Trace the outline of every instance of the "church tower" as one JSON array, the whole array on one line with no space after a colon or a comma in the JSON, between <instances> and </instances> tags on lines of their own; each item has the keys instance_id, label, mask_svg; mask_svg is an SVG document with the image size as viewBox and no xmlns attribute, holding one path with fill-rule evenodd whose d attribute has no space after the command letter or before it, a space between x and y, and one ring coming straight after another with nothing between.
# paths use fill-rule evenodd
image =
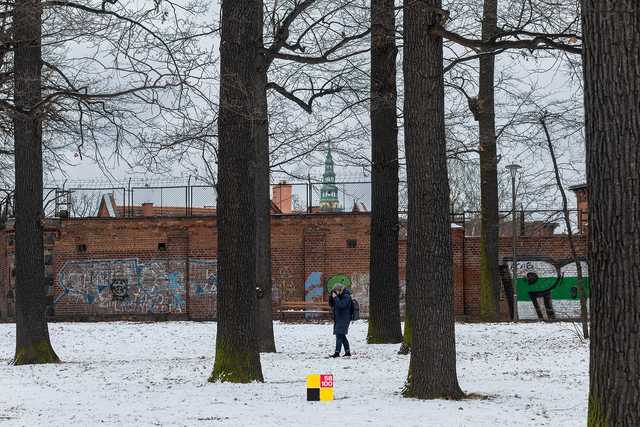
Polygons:
<instances>
[{"instance_id":1,"label":"church tower","mask_svg":"<svg viewBox=\"0 0 640 427\"><path fill-rule=\"evenodd\" d=\"M329 142L327 153L325 160L325 167L321 189L320 206L320 212L341 212L342 210L339 203L338 194L338 188L335 183L334 163L332 158L331 149L331 145Z\"/></svg>"}]
</instances>

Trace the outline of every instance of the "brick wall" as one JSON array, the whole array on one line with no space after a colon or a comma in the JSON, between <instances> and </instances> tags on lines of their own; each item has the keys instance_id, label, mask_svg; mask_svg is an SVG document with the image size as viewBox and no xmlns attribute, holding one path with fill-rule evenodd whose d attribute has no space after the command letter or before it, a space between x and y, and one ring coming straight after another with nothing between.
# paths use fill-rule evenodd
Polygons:
<instances>
[{"instance_id":1,"label":"brick wall","mask_svg":"<svg viewBox=\"0 0 640 427\"><path fill-rule=\"evenodd\" d=\"M15 317L15 236L13 230L13 224L11 221L0 230L0 320ZM54 246L55 242L58 237L58 223L54 221L47 221L44 226L43 242L44 246L44 263L45 283L43 284L46 292L49 306L52 305L54 297L54 287L53 287L55 271L54 262Z\"/></svg>"},{"instance_id":2,"label":"brick wall","mask_svg":"<svg viewBox=\"0 0 640 427\"><path fill-rule=\"evenodd\" d=\"M69 219L50 225L45 238L47 254L51 254L48 275L53 278L50 300L56 319L165 318L189 318L198 320L215 318L217 283L216 259L217 241L215 217L170 218L164 217L143 218L111 218ZM274 305L281 300L326 299L325 285L330 281L349 282L361 306L361 311L366 316L368 308L369 264L369 230L370 218L368 213L329 213L305 215L272 215L272 270ZM463 228L455 227L452 231L454 286L454 308L457 319L476 319L479 312L479 238L465 237ZM12 288L13 230L9 227L0 232L0 318L12 315ZM546 256L560 260L568 258L568 244L563 236L520 239L519 253L524 256ZM399 268L403 315L405 287L406 231L401 228L399 248L400 259ZM500 243L501 262L506 262L511 253L510 239L502 239ZM579 250L584 254L584 238L580 237Z\"/></svg>"},{"instance_id":3,"label":"brick wall","mask_svg":"<svg viewBox=\"0 0 640 427\"><path fill-rule=\"evenodd\" d=\"M13 300L13 291L11 285L8 269L9 269L8 260L8 241L14 237L7 235L3 229L0 233L0 320L13 317L14 315Z\"/></svg>"},{"instance_id":4,"label":"brick wall","mask_svg":"<svg viewBox=\"0 0 640 427\"><path fill-rule=\"evenodd\" d=\"M564 234L542 237L530 237L522 236L518 238L517 247L517 257L520 265L529 261L540 260L560 267L572 262L568 239ZM465 237L464 242L463 258L464 292L464 316L470 320L476 320L479 316L480 276L479 237ZM499 263L511 268L512 256L512 243L511 238L500 238L499 243ZM586 235L579 234L575 236L576 249L580 259L586 260ZM500 297L502 302L501 311L503 318L507 317L508 309L503 292ZM521 274L525 269L522 265L519 269ZM587 270L583 274L588 275Z\"/></svg>"},{"instance_id":5,"label":"brick wall","mask_svg":"<svg viewBox=\"0 0 640 427\"><path fill-rule=\"evenodd\" d=\"M216 268L215 254L216 250L215 218L140 218L136 219L88 219L63 221L60 227L60 237L55 246L55 314L57 318L85 317L89 318L108 317L136 317L211 318L215 314ZM119 291L111 286L115 282L125 289Z\"/></svg>"},{"instance_id":6,"label":"brick wall","mask_svg":"<svg viewBox=\"0 0 640 427\"><path fill-rule=\"evenodd\" d=\"M99 219L67 220L60 225L60 236L55 248L55 313L57 318L84 317L186 317L204 319L215 317L216 289L216 248L215 217L201 218L170 218ZM272 250L274 299L305 299L305 280L315 272L323 285L331 276L344 275L355 281L368 281L368 238L369 218L367 214L316 214L312 215L274 215L272 222ZM126 295L118 296L110 286L114 281L126 288ZM355 247L347 248L347 240L355 240ZM321 290L320 299L325 296Z\"/></svg>"}]
</instances>

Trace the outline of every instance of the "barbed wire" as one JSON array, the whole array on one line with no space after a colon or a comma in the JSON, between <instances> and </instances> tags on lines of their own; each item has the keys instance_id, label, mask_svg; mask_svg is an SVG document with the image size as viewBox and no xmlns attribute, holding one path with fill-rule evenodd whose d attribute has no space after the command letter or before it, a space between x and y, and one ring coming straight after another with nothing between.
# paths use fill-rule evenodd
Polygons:
<instances>
[{"instance_id":1,"label":"barbed wire","mask_svg":"<svg viewBox=\"0 0 640 427\"><path fill-rule=\"evenodd\" d=\"M101 187L124 188L129 186L136 187L150 187L200 185L210 185L204 180L195 176L189 177L166 177L162 178L130 177L119 179L97 178L72 179L47 181L44 185L45 188L82 188ZM323 184L323 174L311 174L304 176L278 173L272 175L271 180L272 184L276 185L282 182L289 184L296 185L308 184L310 182L314 184ZM371 184L371 177L364 174L347 173L345 174L336 174L336 184Z\"/></svg>"}]
</instances>

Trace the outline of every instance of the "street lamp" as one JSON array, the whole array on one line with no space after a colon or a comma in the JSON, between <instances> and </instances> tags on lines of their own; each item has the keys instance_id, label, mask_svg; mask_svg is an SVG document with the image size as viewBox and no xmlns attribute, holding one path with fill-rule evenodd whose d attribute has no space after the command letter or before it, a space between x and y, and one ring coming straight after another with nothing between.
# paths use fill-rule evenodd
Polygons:
<instances>
[{"instance_id":1,"label":"street lamp","mask_svg":"<svg viewBox=\"0 0 640 427\"><path fill-rule=\"evenodd\" d=\"M506 168L509 172L511 176L512 190L512 276L514 294L513 298L514 312L514 322L519 320L518 310L517 285L517 254L516 249L517 243L516 220L516 175L521 166L515 163L513 163L506 166Z\"/></svg>"}]
</instances>

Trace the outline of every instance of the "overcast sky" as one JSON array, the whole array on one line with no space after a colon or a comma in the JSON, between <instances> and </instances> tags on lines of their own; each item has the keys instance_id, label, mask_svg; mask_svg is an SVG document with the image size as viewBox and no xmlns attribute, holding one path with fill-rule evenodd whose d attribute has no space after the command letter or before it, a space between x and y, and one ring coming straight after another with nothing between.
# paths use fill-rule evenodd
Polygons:
<instances>
[{"instance_id":1,"label":"overcast sky","mask_svg":"<svg viewBox=\"0 0 640 427\"><path fill-rule=\"evenodd\" d=\"M539 94L544 95L536 102L542 106L551 105L575 95L579 90L576 83L565 72L566 68L560 64L550 60L536 62L525 58L514 61L512 56L504 55L498 60L496 76L500 79L500 73L507 72L516 83L510 83L511 87L525 91L532 87L536 87ZM74 165L56 173L46 181L50 184L60 185L67 180L72 185L80 184L89 185L89 182L102 183L108 180L125 182L131 177L142 182L155 183L168 182L173 180L186 182L194 166L188 167L178 163L172 165L171 172L158 174L144 170L142 165L130 166L115 157L107 161L107 170L102 170L88 158L71 157ZM544 149L524 148L513 141L507 141L503 138L500 142L500 153L502 157L499 165L501 185L508 187L508 178L504 170L504 165L516 161L523 166L522 183L522 192L526 193L528 188L538 185L548 185L551 171L549 155ZM584 150L580 133L573 132L568 136L563 134L562 129L558 129L558 151L563 170L563 178L568 185L584 181ZM349 159L345 159L338 151L334 156L338 180L355 181L369 178L365 169L345 165L354 163ZM355 200L370 206L370 192L367 186L345 185L341 190L341 197L349 210ZM286 168L299 174L307 172L315 176L321 176L324 152L322 151L299 164L293 163ZM215 2L208 14L201 19L217 20L219 2ZM301 205L306 205L306 189L299 187L296 191ZM497 111L497 115L507 121L514 111ZM368 114L360 114L357 119L366 127L368 126ZM217 36L202 42L211 44L216 50L218 41ZM204 172L204 165L197 166L200 160L195 158L193 163ZM368 139L360 137L358 144L368 144ZM217 92L217 84L213 82L214 87L208 88L213 92ZM552 189L547 189L554 199L557 195ZM527 200L527 205L535 204L535 200ZM280 173L273 181L278 181L282 178ZM337 147L347 151L349 147ZM580 116L581 112L577 110L576 115ZM402 67L399 63L399 74Z\"/></svg>"}]
</instances>

